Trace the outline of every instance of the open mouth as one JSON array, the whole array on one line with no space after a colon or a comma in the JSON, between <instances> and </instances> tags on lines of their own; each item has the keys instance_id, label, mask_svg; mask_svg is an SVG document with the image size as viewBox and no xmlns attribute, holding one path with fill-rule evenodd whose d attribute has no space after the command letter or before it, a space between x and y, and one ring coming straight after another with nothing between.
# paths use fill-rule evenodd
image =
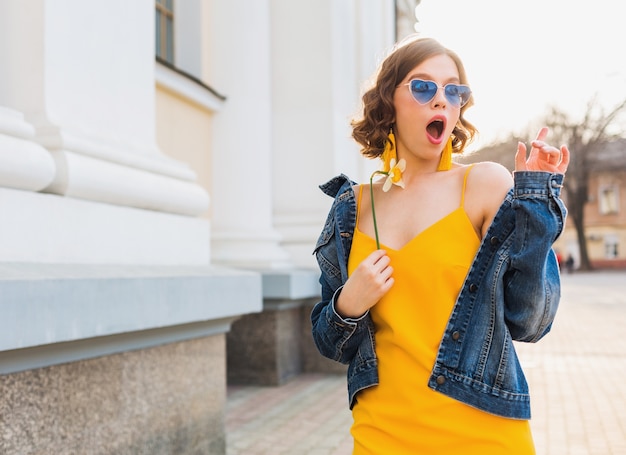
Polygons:
<instances>
[{"instance_id":1,"label":"open mouth","mask_svg":"<svg viewBox=\"0 0 626 455\"><path fill-rule=\"evenodd\" d=\"M427 133L435 139L439 140L442 136L444 131L445 125L442 119L437 119L430 122L427 126Z\"/></svg>"}]
</instances>

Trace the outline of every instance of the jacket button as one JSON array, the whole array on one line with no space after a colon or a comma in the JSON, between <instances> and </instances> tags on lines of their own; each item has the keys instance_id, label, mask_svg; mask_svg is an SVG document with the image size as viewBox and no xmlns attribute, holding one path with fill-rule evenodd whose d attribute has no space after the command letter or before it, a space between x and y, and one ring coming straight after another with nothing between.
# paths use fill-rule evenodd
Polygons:
<instances>
[{"instance_id":1,"label":"jacket button","mask_svg":"<svg viewBox=\"0 0 626 455\"><path fill-rule=\"evenodd\" d=\"M444 384L446 380L444 376L442 375L441 375L436 378L436 382L438 385L442 385Z\"/></svg>"},{"instance_id":2,"label":"jacket button","mask_svg":"<svg viewBox=\"0 0 626 455\"><path fill-rule=\"evenodd\" d=\"M479 287L475 284L471 284L469 287L470 292L476 292L478 288Z\"/></svg>"},{"instance_id":3,"label":"jacket button","mask_svg":"<svg viewBox=\"0 0 626 455\"><path fill-rule=\"evenodd\" d=\"M495 246L496 245L499 243L499 239L496 237L491 237L490 241L491 245Z\"/></svg>"},{"instance_id":4,"label":"jacket button","mask_svg":"<svg viewBox=\"0 0 626 455\"><path fill-rule=\"evenodd\" d=\"M452 339L455 341L459 340L460 336L460 333L458 331L454 331L452 334Z\"/></svg>"}]
</instances>

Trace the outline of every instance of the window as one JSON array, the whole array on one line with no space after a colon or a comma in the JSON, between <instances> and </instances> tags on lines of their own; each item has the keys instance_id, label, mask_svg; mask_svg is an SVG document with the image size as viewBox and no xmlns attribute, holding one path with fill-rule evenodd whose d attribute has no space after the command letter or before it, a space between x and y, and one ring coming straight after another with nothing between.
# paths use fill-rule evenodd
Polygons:
<instances>
[{"instance_id":1,"label":"window","mask_svg":"<svg viewBox=\"0 0 626 455\"><path fill-rule=\"evenodd\" d=\"M608 259L614 259L618 257L619 249L619 240L617 235L609 235L611 234L605 236L604 242L605 244L605 257Z\"/></svg>"},{"instance_id":2,"label":"window","mask_svg":"<svg viewBox=\"0 0 626 455\"><path fill-rule=\"evenodd\" d=\"M173 0L156 0L155 5L155 14L156 26L155 30L156 34L156 57L171 64L174 64L173 25L174 20L173 7Z\"/></svg>"},{"instance_id":3,"label":"window","mask_svg":"<svg viewBox=\"0 0 626 455\"><path fill-rule=\"evenodd\" d=\"M618 187L615 185L607 185L599 188L599 211L601 215L618 214Z\"/></svg>"}]
</instances>

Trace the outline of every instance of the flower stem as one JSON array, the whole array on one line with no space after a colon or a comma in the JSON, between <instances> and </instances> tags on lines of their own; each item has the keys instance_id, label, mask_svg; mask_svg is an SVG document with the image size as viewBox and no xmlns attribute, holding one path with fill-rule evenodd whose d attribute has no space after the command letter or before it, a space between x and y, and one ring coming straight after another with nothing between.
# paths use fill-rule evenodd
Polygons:
<instances>
[{"instance_id":1,"label":"flower stem","mask_svg":"<svg viewBox=\"0 0 626 455\"><path fill-rule=\"evenodd\" d=\"M372 211L373 222L375 235L375 238L377 249L380 249L380 245L378 232L376 216L375 211L374 197L373 186L373 177L377 174L388 175L388 173L383 171L374 171L370 177L370 195Z\"/></svg>"}]
</instances>

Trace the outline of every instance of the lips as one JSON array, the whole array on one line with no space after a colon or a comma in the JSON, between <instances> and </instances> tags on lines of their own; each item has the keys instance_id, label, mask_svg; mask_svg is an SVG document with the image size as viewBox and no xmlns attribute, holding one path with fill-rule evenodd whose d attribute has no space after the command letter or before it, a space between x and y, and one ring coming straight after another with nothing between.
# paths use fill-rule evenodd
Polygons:
<instances>
[{"instance_id":1,"label":"lips","mask_svg":"<svg viewBox=\"0 0 626 455\"><path fill-rule=\"evenodd\" d=\"M445 130L446 124L446 118L442 116L438 116L433 118L426 128L427 135L430 142L434 144L438 144L442 142L443 136Z\"/></svg>"}]
</instances>

